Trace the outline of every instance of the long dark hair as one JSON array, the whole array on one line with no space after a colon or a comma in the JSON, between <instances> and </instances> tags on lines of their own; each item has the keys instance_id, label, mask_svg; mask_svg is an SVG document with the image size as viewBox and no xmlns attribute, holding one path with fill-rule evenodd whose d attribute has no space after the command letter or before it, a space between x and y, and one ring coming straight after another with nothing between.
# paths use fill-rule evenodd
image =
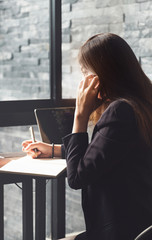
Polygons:
<instances>
[{"instance_id":1,"label":"long dark hair","mask_svg":"<svg viewBox=\"0 0 152 240\"><path fill-rule=\"evenodd\" d=\"M152 84L149 78L145 74L142 69L135 55L130 47L125 40L118 36L114 34L110 33L102 33L94 36L87 40L80 49L79 54L79 61L82 66L87 69L91 70L96 73L99 78L100 82L100 94L103 100L110 99L110 103L111 102L117 99L123 99L127 101L133 108L135 112L138 122L140 131L145 140L148 145L152 146Z\"/></svg>"}]
</instances>

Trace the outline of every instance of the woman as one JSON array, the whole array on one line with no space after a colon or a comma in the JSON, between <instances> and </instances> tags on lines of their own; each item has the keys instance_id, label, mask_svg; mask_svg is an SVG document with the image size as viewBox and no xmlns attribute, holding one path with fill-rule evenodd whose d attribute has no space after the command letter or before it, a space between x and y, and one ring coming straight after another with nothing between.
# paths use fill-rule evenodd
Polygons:
<instances>
[{"instance_id":1,"label":"woman","mask_svg":"<svg viewBox=\"0 0 152 240\"><path fill-rule=\"evenodd\" d=\"M133 240L139 233L152 224L152 84L141 68L132 50L124 40L115 34L107 33L96 35L90 38L81 48L79 54L79 60L84 76L84 80L80 82L76 102L76 107L72 134L63 138L63 142L67 161L67 176L70 187L76 189L82 189L82 204L86 226L86 232L77 236L75 239L100 240ZM35 157L34 148L39 149L38 153L40 157L48 157L52 156L52 145L39 142L34 144L29 141L24 141L22 150ZM90 118L96 123L90 144L88 144L87 126ZM54 156L61 156L61 145L54 145Z\"/></svg>"}]
</instances>

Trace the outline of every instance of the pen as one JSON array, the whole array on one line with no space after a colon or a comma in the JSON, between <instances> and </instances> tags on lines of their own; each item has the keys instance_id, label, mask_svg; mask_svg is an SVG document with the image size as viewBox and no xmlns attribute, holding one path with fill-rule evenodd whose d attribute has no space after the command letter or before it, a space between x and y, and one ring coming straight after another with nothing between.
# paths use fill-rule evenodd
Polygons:
<instances>
[{"instance_id":1,"label":"pen","mask_svg":"<svg viewBox=\"0 0 152 240\"><path fill-rule=\"evenodd\" d=\"M30 130L31 138L33 143L37 141L35 141L35 136L33 127L32 126L28 129ZM38 150L35 148L34 151L37 156L36 152L37 154Z\"/></svg>"}]
</instances>

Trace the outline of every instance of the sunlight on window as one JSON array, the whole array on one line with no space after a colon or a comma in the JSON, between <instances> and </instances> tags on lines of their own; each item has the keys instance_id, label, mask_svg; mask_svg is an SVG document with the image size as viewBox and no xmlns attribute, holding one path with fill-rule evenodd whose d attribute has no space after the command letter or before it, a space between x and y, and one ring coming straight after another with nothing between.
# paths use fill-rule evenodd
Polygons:
<instances>
[{"instance_id":1,"label":"sunlight on window","mask_svg":"<svg viewBox=\"0 0 152 240\"><path fill-rule=\"evenodd\" d=\"M18 0L14 1L10 0L6 0L4 1L0 1L0 19L1 23L0 32L0 87L0 100L13 100L36 99L45 99L50 97L49 76L49 0L45 1L34 1L24 0Z\"/></svg>"}]
</instances>

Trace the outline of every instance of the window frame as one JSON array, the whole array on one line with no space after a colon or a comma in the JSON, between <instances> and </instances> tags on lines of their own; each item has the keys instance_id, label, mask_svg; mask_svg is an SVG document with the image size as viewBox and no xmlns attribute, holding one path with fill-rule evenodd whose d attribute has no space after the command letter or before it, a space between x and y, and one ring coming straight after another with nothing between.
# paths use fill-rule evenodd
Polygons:
<instances>
[{"instance_id":1,"label":"window frame","mask_svg":"<svg viewBox=\"0 0 152 240\"><path fill-rule=\"evenodd\" d=\"M49 55L50 63L50 73L49 77L50 85L50 99L27 100L9 101L0 101L0 127L15 126L20 126L25 125L36 124L36 121L34 113L34 109L38 108L70 106L75 106L75 99L62 99L62 53L61 49L62 43L61 18L62 0L55 1L57 0L50 0L49 5L50 3L50 9L49 13L50 15L50 24L49 28L50 32L50 51Z\"/></svg>"}]
</instances>

